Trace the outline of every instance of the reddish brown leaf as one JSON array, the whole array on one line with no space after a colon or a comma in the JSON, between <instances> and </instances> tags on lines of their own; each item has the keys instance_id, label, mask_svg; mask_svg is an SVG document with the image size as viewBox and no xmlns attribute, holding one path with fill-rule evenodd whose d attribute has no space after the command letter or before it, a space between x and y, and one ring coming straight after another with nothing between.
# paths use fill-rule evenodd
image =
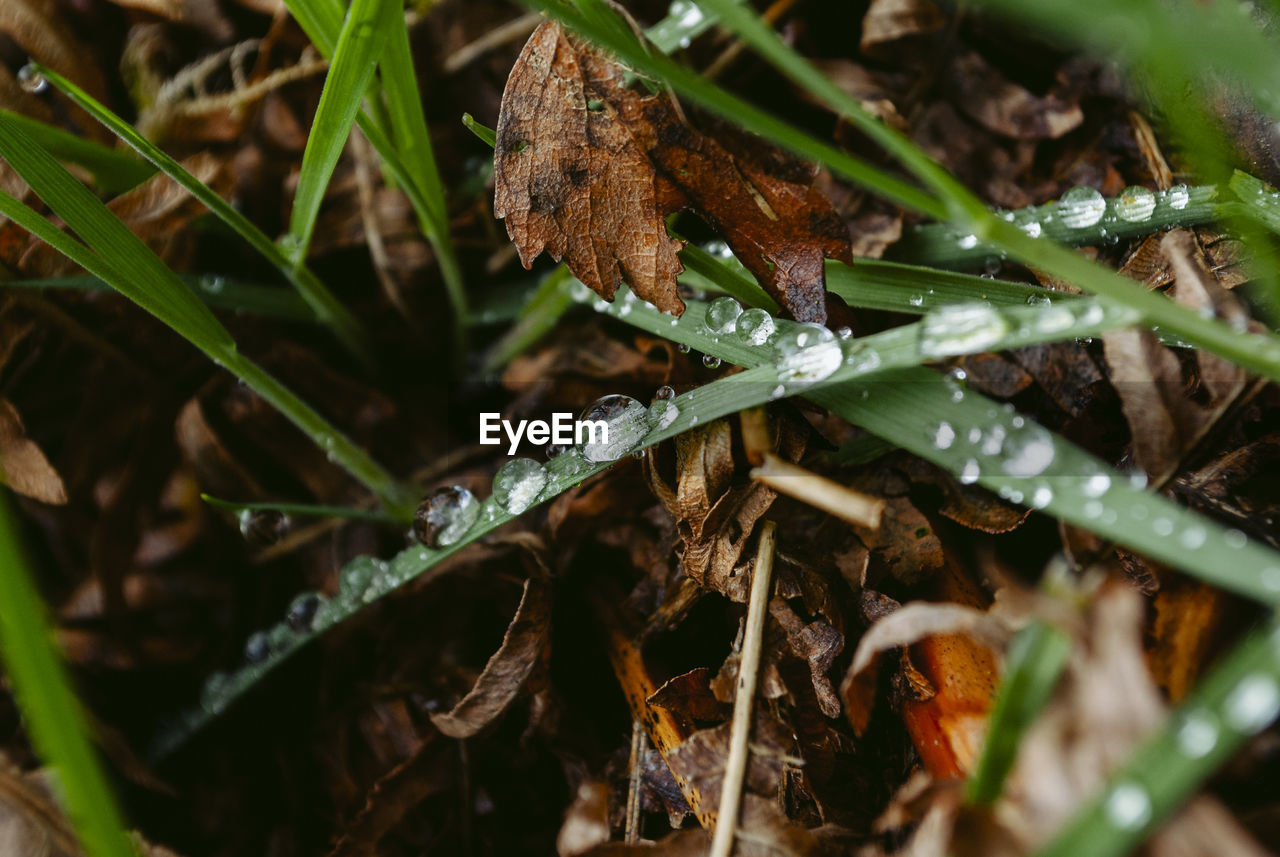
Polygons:
<instances>
[{"instance_id":1,"label":"reddish brown leaf","mask_svg":"<svg viewBox=\"0 0 1280 857\"><path fill-rule=\"evenodd\" d=\"M36 443L28 438L17 410L6 400L0 399L0 483L6 484L18 493L42 502L58 505L67 503L68 498L61 478Z\"/></svg>"},{"instance_id":2,"label":"reddish brown leaf","mask_svg":"<svg viewBox=\"0 0 1280 857\"><path fill-rule=\"evenodd\" d=\"M779 154L726 129L718 141L692 128L668 94L644 95L629 88L624 68L547 21L534 32L513 68L502 99L495 154L495 215L504 219L526 267L544 250L565 261L580 280L610 301L620 281L628 282L636 294L667 312L679 315L685 306L676 293L680 243L665 234L664 216L685 207L697 211L724 239L768 291L798 320L824 322L827 314L823 260L827 257L852 261L848 229L812 183L813 175Z\"/></svg>"}]
</instances>

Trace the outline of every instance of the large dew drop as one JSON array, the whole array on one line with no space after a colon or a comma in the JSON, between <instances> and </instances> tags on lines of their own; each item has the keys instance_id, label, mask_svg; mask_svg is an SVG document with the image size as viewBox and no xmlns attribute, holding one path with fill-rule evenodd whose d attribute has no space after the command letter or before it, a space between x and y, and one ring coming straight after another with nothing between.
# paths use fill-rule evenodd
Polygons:
<instances>
[{"instance_id":1,"label":"large dew drop","mask_svg":"<svg viewBox=\"0 0 1280 857\"><path fill-rule=\"evenodd\" d=\"M1099 222L1106 211L1106 201L1098 190L1085 186L1078 186L1067 191L1056 204L1056 212L1061 223L1068 228L1087 228Z\"/></svg>"},{"instance_id":2,"label":"large dew drop","mask_svg":"<svg viewBox=\"0 0 1280 857\"><path fill-rule=\"evenodd\" d=\"M456 485L439 488L422 501L416 512L414 524L414 531L420 541L433 548L451 545L461 540L478 518L481 506L472 493L466 489Z\"/></svg>"},{"instance_id":3,"label":"large dew drop","mask_svg":"<svg viewBox=\"0 0 1280 857\"><path fill-rule=\"evenodd\" d=\"M1242 679L1228 695L1223 706L1224 719L1235 730L1247 735L1255 734L1270 724L1280 713L1280 688L1269 675L1262 673L1253 673Z\"/></svg>"},{"instance_id":4,"label":"large dew drop","mask_svg":"<svg viewBox=\"0 0 1280 857\"><path fill-rule=\"evenodd\" d=\"M1189 190L1185 184L1181 184L1170 187L1164 195L1167 202L1172 209L1177 210L1185 209L1189 202Z\"/></svg>"},{"instance_id":5,"label":"large dew drop","mask_svg":"<svg viewBox=\"0 0 1280 857\"><path fill-rule=\"evenodd\" d=\"M1115 200L1114 209L1117 216L1121 219L1128 222L1141 222L1147 220L1154 212L1156 205L1156 199L1154 193L1145 187L1137 186L1131 186L1125 188Z\"/></svg>"},{"instance_id":6,"label":"large dew drop","mask_svg":"<svg viewBox=\"0 0 1280 857\"><path fill-rule=\"evenodd\" d=\"M936 357L982 352L995 344L1009 332L1009 325L1006 318L990 306L981 303L946 305L927 313L922 321L920 344L921 351L925 356Z\"/></svg>"},{"instance_id":7,"label":"large dew drop","mask_svg":"<svg viewBox=\"0 0 1280 857\"><path fill-rule=\"evenodd\" d=\"M26 64L19 69L17 76L18 83L25 92L32 94L42 94L48 87L48 81L40 71L32 64Z\"/></svg>"},{"instance_id":8,"label":"large dew drop","mask_svg":"<svg viewBox=\"0 0 1280 857\"><path fill-rule=\"evenodd\" d=\"M579 447L582 455L586 460L597 463L616 461L635 450L649 430L648 415L646 407L636 400L627 396L614 394L602 397L585 409L579 417L580 421L592 424L582 429L584 434Z\"/></svg>"},{"instance_id":9,"label":"large dew drop","mask_svg":"<svg viewBox=\"0 0 1280 857\"><path fill-rule=\"evenodd\" d=\"M313 629L317 614L325 602L324 597L318 593L312 592L304 592L293 599L286 612L286 622L294 631L305 632Z\"/></svg>"},{"instance_id":10,"label":"large dew drop","mask_svg":"<svg viewBox=\"0 0 1280 857\"><path fill-rule=\"evenodd\" d=\"M840 344L830 330L820 325L807 323L790 326L779 336L774 345L778 355L778 373L781 381L808 384L823 380L840 368L844 356Z\"/></svg>"},{"instance_id":11,"label":"large dew drop","mask_svg":"<svg viewBox=\"0 0 1280 857\"><path fill-rule=\"evenodd\" d=\"M548 477L545 469L540 463L528 458L515 458L503 464L494 476L492 496L495 502L509 513L515 515L521 514L534 504L547 483Z\"/></svg>"},{"instance_id":12,"label":"large dew drop","mask_svg":"<svg viewBox=\"0 0 1280 857\"><path fill-rule=\"evenodd\" d=\"M743 312L736 320L736 334L743 343L754 346L765 345L775 334L775 325L773 317L765 310L760 308L752 308Z\"/></svg>"},{"instance_id":13,"label":"large dew drop","mask_svg":"<svg viewBox=\"0 0 1280 857\"><path fill-rule=\"evenodd\" d=\"M705 311L704 320L706 326L713 334L728 334L734 332L737 327L738 321L743 312L738 302L732 297L724 296L715 299L709 303Z\"/></svg>"},{"instance_id":14,"label":"large dew drop","mask_svg":"<svg viewBox=\"0 0 1280 857\"><path fill-rule=\"evenodd\" d=\"M1012 433L1003 444L1001 468L1007 475L1015 477L1031 477L1043 474L1053 461L1055 456L1055 448L1051 434L1041 426L1032 423Z\"/></svg>"},{"instance_id":15,"label":"large dew drop","mask_svg":"<svg viewBox=\"0 0 1280 857\"><path fill-rule=\"evenodd\" d=\"M1113 787L1106 799L1104 809L1107 817L1118 829L1131 830L1143 827L1150 821L1152 814L1150 797L1142 786L1133 782L1120 782Z\"/></svg>"}]
</instances>

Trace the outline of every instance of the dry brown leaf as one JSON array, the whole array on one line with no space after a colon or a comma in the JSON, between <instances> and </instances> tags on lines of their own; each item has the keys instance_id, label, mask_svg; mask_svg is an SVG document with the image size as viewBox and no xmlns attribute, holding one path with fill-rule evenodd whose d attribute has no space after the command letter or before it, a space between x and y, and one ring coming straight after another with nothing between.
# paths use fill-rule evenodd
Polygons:
<instances>
[{"instance_id":1,"label":"dry brown leaf","mask_svg":"<svg viewBox=\"0 0 1280 857\"><path fill-rule=\"evenodd\" d=\"M936 32L946 25L946 19L939 7L931 0L873 0L863 18L860 47L863 52L874 54L878 48L906 37Z\"/></svg>"},{"instance_id":2,"label":"dry brown leaf","mask_svg":"<svg viewBox=\"0 0 1280 857\"><path fill-rule=\"evenodd\" d=\"M428 797L448 790L452 784L452 773L442 757L451 749L447 742L427 740L410 757L379 778L369 791L364 805L346 827L328 857L374 857L379 853L378 846L383 837L396 827L404 817Z\"/></svg>"},{"instance_id":3,"label":"dry brown leaf","mask_svg":"<svg viewBox=\"0 0 1280 857\"><path fill-rule=\"evenodd\" d=\"M786 633L787 644L793 654L808 665L811 679L820 709L825 716L832 718L838 717L840 713L840 701L828 674L836 658L844 648L844 636L827 622L821 619L806 624L781 598L775 597L769 604L770 614Z\"/></svg>"},{"instance_id":4,"label":"dry brown leaf","mask_svg":"<svg viewBox=\"0 0 1280 857\"><path fill-rule=\"evenodd\" d=\"M609 815L609 786L604 782L585 781L579 785L576 797L568 809L563 823L556 838L556 850L560 857L578 857L596 847L609 841L611 834Z\"/></svg>"},{"instance_id":5,"label":"dry brown leaf","mask_svg":"<svg viewBox=\"0 0 1280 857\"><path fill-rule=\"evenodd\" d=\"M798 320L822 322L828 318L823 261L827 257L852 262L848 229L812 183L812 174L726 130L719 141L692 129L667 94L643 95L629 88L624 69L549 21L532 34L510 74L502 101L495 153L495 215L503 219L526 268L544 249L604 298L611 301L619 282L626 280L638 296L675 315L685 308L677 293L676 276L683 268L676 254L682 245L666 234L664 216L691 207L716 229L763 286Z\"/></svg>"},{"instance_id":6,"label":"dry brown leaf","mask_svg":"<svg viewBox=\"0 0 1280 857\"><path fill-rule=\"evenodd\" d=\"M62 505L69 502L65 487L60 476L36 443L27 437L20 415L14 406L6 400L0 398L0 480L18 493L38 501L55 505Z\"/></svg>"},{"instance_id":7,"label":"dry brown leaf","mask_svg":"<svg viewBox=\"0 0 1280 857\"><path fill-rule=\"evenodd\" d=\"M448 713L432 714L432 722L443 733L453 738L467 738L480 731L499 717L520 694L542 658L549 639L551 604L551 592L548 583L530 577L525 583L520 603L500 647L489 660L473 688Z\"/></svg>"},{"instance_id":8,"label":"dry brown leaf","mask_svg":"<svg viewBox=\"0 0 1280 857\"><path fill-rule=\"evenodd\" d=\"M1037 97L1024 88L1010 81L998 70L987 63L976 51L965 51L952 60L950 78L957 91L956 103L975 120L996 133L1019 139L1057 139L1083 123L1083 113L1077 103L1067 101L1052 92L1042 97Z\"/></svg>"}]
</instances>

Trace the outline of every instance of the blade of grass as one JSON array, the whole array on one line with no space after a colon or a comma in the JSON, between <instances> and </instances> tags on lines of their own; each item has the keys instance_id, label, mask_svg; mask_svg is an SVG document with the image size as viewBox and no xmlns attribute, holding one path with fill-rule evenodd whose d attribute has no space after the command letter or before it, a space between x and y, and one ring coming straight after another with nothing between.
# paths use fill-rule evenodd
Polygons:
<instances>
[{"instance_id":1,"label":"blade of grass","mask_svg":"<svg viewBox=\"0 0 1280 857\"><path fill-rule=\"evenodd\" d=\"M1020 631L1009 644L1006 654L1003 675L987 724L985 741L978 764L966 785L966 798L970 804L985 805L994 802L1001 794L1005 780L1014 763L1022 737L1048 701L1066 664L1071 647L1070 637L1060 629L1043 622L1035 622Z\"/></svg>"},{"instance_id":2,"label":"blade of grass","mask_svg":"<svg viewBox=\"0 0 1280 857\"><path fill-rule=\"evenodd\" d=\"M1073 300L1078 297L1071 293L1054 291L1034 285L943 271L932 268L877 260L858 260L852 267L832 260L826 263L827 288L853 307L919 314L944 305L962 302L982 301L997 305L1016 305L1044 302L1048 303Z\"/></svg>"},{"instance_id":3,"label":"blade of grass","mask_svg":"<svg viewBox=\"0 0 1280 857\"><path fill-rule=\"evenodd\" d=\"M179 279L210 307L297 322L315 321L314 314L295 294L282 288L240 281L219 276L201 276L179 275ZM0 286L11 288L46 289L102 290L113 291L112 286L95 276L86 275L22 280L0 281Z\"/></svg>"},{"instance_id":4,"label":"blade of grass","mask_svg":"<svg viewBox=\"0 0 1280 857\"><path fill-rule=\"evenodd\" d=\"M216 363L236 375L295 424L353 476L386 503L392 512L407 520L411 515L412 497L392 477L346 437L260 367L239 353L231 336L209 310L148 247L55 160L20 131L0 117L0 154L44 201L85 243L80 243L7 194L0 192L0 212L138 304L203 352Z\"/></svg>"},{"instance_id":5,"label":"blade of grass","mask_svg":"<svg viewBox=\"0 0 1280 857\"><path fill-rule=\"evenodd\" d=\"M125 837L123 819L90 739L88 720L74 692L65 666L54 645L44 604L29 573L20 546L19 535L10 517L6 492L0 490L0 655L34 745L42 759L57 773L56 790L86 853L92 857L136 857L136 851Z\"/></svg>"},{"instance_id":6,"label":"blade of grass","mask_svg":"<svg viewBox=\"0 0 1280 857\"><path fill-rule=\"evenodd\" d=\"M119 193L133 188L154 174L154 167L124 152L113 149L47 124L7 110L0 110L0 115L18 127L60 161L77 164L89 171L97 187L107 193Z\"/></svg>"},{"instance_id":7,"label":"blade of grass","mask_svg":"<svg viewBox=\"0 0 1280 857\"><path fill-rule=\"evenodd\" d=\"M295 265L300 265L306 257L314 227L324 195L366 93L372 81L392 23L390 14L400 15L400 4L391 0L353 0L333 50L333 55L305 149L287 235L281 238L285 255Z\"/></svg>"},{"instance_id":8,"label":"blade of grass","mask_svg":"<svg viewBox=\"0 0 1280 857\"><path fill-rule=\"evenodd\" d=\"M232 512L239 516L249 513L263 511L278 512L284 515L329 518L336 518L371 521L381 523L396 524L399 520L378 511L348 507L280 502L241 502L224 500L202 493L200 498L210 506Z\"/></svg>"},{"instance_id":9,"label":"blade of grass","mask_svg":"<svg viewBox=\"0 0 1280 857\"><path fill-rule=\"evenodd\" d=\"M702 321L707 304L691 300L683 317L676 319L635 298L626 288L602 311L637 328L748 368L673 398L677 414L667 425L649 430L638 448L648 447L717 418L797 393L896 445L1019 503L1039 509L1223 588L1268 603L1280 603L1280 554L1143 488L1139 483L1012 411L919 365L927 358L920 352L920 323L842 343L846 360L830 377L809 386L781 380L772 348L745 344L733 336L713 335ZM442 560L515 518L491 498L484 500L476 523L458 542L445 548L410 547L389 561L369 583L341 593L329 603L311 632L286 637L265 661L248 664L217 681L214 695L159 740L158 754L176 749L313 637L404 584L438 567ZM990 347L1073 338L1083 330L1097 331L1119 322L1113 315L1109 321L1038 330L1039 307L1007 307L1010 329L1007 339ZM548 481L538 500L541 504L613 465L587 462L575 449L546 462ZM1093 302L1082 298L1071 305L1083 318L1097 315L1084 309ZM997 455L984 450L995 436L1000 442ZM1024 475L1032 463L1044 466L1035 476ZM595 296L589 292L579 299L596 305ZM796 323L778 319L782 332ZM348 566L375 562L364 556Z\"/></svg>"},{"instance_id":10,"label":"blade of grass","mask_svg":"<svg viewBox=\"0 0 1280 857\"><path fill-rule=\"evenodd\" d=\"M537 290L525 305L517 322L506 331L485 357L482 372L487 375L496 372L553 328L572 303L571 290L578 282L564 265L558 267L543 279Z\"/></svg>"},{"instance_id":11,"label":"blade of grass","mask_svg":"<svg viewBox=\"0 0 1280 857\"><path fill-rule=\"evenodd\" d=\"M1158 824L1175 812L1211 774L1228 761L1249 738L1268 726L1280 712L1280 630L1274 620L1252 633L1212 672L1112 778L1106 788L1080 810L1036 857L1121 857L1135 849Z\"/></svg>"},{"instance_id":12,"label":"blade of grass","mask_svg":"<svg viewBox=\"0 0 1280 857\"><path fill-rule=\"evenodd\" d=\"M360 324L309 268L288 259L277 244L225 200L123 120L67 79L47 68L35 66L51 84L146 159L187 190L217 217L283 273L290 281L321 323L328 325L344 345L368 367L373 360L368 340Z\"/></svg>"},{"instance_id":13,"label":"blade of grass","mask_svg":"<svg viewBox=\"0 0 1280 857\"><path fill-rule=\"evenodd\" d=\"M479 139L491 148L496 147L496 132L479 122L469 113L464 113L462 117L463 125Z\"/></svg>"}]
</instances>

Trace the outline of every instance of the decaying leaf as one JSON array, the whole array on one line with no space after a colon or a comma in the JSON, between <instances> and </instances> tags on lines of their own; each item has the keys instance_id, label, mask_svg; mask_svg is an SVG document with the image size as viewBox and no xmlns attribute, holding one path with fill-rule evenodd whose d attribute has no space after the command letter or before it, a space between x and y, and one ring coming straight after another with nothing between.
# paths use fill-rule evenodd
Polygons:
<instances>
[{"instance_id":1,"label":"decaying leaf","mask_svg":"<svg viewBox=\"0 0 1280 857\"><path fill-rule=\"evenodd\" d=\"M798 320L824 322L827 314L823 258L852 261L848 229L812 183L812 173L781 155L726 129L717 140L692 128L668 94L644 95L630 88L624 68L548 21L532 34L510 75L503 95L495 153L495 214L503 219L526 267L545 249L556 259L564 259L578 278L609 301L624 279L638 296L675 315L684 311L676 287L680 243L667 235L663 217L684 208L695 210L718 232L768 291Z\"/></svg>"},{"instance_id":2,"label":"decaying leaf","mask_svg":"<svg viewBox=\"0 0 1280 857\"><path fill-rule=\"evenodd\" d=\"M1037 97L1024 88L1006 79L1001 72L988 64L976 51L965 51L952 60L950 78L958 91L956 101L972 118L996 133L1020 139L1055 139L1078 127L1083 121L1083 113L1078 105L1051 92L1043 97Z\"/></svg>"},{"instance_id":3,"label":"decaying leaf","mask_svg":"<svg viewBox=\"0 0 1280 857\"><path fill-rule=\"evenodd\" d=\"M592 781L585 781L579 785L576 798L569 808L556 840L556 851L560 857L577 857L610 840L611 832L609 817L609 789L605 783Z\"/></svg>"},{"instance_id":4,"label":"decaying leaf","mask_svg":"<svg viewBox=\"0 0 1280 857\"><path fill-rule=\"evenodd\" d=\"M465 738L474 735L501 715L523 690L527 681L542 658L548 641L551 615L550 586L534 577L525 582L520 604L499 649L489 660L474 687L448 713L432 714L432 722L444 734L454 738Z\"/></svg>"},{"instance_id":5,"label":"decaying leaf","mask_svg":"<svg viewBox=\"0 0 1280 857\"><path fill-rule=\"evenodd\" d=\"M946 18L933 0L872 0L863 18L860 45L862 51L871 54L903 38L935 32L945 26Z\"/></svg>"},{"instance_id":6,"label":"decaying leaf","mask_svg":"<svg viewBox=\"0 0 1280 857\"><path fill-rule=\"evenodd\" d=\"M6 400L0 398L0 483L6 484L18 493L42 502L58 505L67 504L68 498L62 479L36 443L27 437L20 415L14 406Z\"/></svg>"}]
</instances>

